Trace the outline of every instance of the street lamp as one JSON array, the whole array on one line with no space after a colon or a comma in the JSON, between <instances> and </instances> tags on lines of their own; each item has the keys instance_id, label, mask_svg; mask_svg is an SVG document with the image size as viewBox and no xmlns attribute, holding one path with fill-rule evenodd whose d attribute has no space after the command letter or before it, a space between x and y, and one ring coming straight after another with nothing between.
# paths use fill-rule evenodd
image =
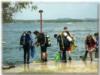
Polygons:
<instances>
[{"instance_id":1,"label":"street lamp","mask_svg":"<svg viewBox=\"0 0 100 75\"><path fill-rule=\"evenodd\" d=\"M39 10L40 16L40 31L42 34L42 16L43 10Z\"/></svg>"}]
</instances>

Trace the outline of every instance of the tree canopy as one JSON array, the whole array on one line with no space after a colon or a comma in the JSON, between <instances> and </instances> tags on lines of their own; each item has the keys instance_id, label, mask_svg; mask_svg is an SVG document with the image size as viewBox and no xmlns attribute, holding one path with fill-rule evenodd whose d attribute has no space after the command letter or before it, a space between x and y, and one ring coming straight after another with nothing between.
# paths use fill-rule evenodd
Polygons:
<instances>
[{"instance_id":1,"label":"tree canopy","mask_svg":"<svg viewBox=\"0 0 100 75\"><path fill-rule=\"evenodd\" d=\"M35 6L33 2L12 2L14 3L10 2L3 2L2 5L2 19L3 23L8 22L12 22L13 20L12 16L17 12L22 12L23 9L30 8L33 10L36 10L37 8L36 4Z\"/></svg>"}]
</instances>

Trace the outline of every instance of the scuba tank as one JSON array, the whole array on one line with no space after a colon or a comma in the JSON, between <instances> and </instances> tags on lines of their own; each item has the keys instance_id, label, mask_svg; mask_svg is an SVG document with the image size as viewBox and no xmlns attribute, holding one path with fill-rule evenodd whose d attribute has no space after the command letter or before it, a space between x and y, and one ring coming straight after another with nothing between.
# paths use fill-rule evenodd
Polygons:
<instances>
[{"instance_id":1,"label":"scuba tank","mask_svg":"<svg viewBox=\"0 0 100 75\"><path fill-rule=\"evenodd\" d=\"M49 35L46 35L45 39L46 37L46 46L49 47L51 46L51 42L50 37Z\"/></svg>"},{"instance_id":2,"label":"scuba tank","mask_svg":"<svg viewBox=\"0 0 100 75\"><path fill-rule=\"evenodd\" d=\"M68 41L70 41L70 42L74 40L65 32L63 32L63 35L67 37Z\"/></svg>"}]
</instances>

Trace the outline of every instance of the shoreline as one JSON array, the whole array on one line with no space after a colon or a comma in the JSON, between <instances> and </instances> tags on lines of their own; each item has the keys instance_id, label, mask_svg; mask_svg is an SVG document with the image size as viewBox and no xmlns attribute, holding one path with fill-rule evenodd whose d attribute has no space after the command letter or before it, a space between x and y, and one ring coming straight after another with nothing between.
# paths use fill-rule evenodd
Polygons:
<instances>
[{"instance_id":1,"label":"shoreline","mask_svg":"<svg viewBox=\"0 0 100 75\"><path fill-rule=\"evenodd\" d=\"M13 67L15 68L7 69L3 70L3 73L97 73L98 71L98 62L94 62L90 63L90 60L89 62L88 60L86 65L83 61L72 61L71 63L67 62L68 63L63 63L57 62L59 63L52 61L47 62L45 65L45 63L33 62L28 65L23 65L23 64L19 66Z\"/></svg>"}]
</instances>

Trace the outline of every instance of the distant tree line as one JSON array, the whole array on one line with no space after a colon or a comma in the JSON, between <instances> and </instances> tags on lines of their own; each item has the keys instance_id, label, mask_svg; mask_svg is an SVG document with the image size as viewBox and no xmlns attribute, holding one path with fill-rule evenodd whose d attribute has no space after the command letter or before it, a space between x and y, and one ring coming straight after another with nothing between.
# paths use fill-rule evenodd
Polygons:
<instances>
[{"instance_id":1,"label":"distant tree line","mask_svg":"<svg viewBox=\"0 0 100 75\"><path fill-rule=\"evenodd\" d=\"M58 23L65 22L96 22L98 20L96 19L53 19L55 20L52 19L50 20L43 20L43 22L50 22L48 23L52 22L56 23L60 22ZM25 23L32 22L40 22L40 20L14 20L14 22L27 22Z\"/></svg>"}]
</instances>

